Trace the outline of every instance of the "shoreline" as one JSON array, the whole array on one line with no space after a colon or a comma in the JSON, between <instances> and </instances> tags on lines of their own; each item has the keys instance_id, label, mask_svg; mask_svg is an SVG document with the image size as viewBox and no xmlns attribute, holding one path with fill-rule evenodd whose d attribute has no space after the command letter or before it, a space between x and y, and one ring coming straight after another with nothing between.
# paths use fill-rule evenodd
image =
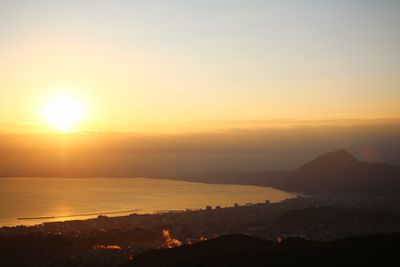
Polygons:
<instances>
[{"instance_id":1,"label":"shoreline","mask_svg":"<svg viewBox=\"0 0 400 267\"><path fill-rule=\"evenodd\" d=\"M71 215L53 216L47 216L29 217L22 217L16 219L18 220L29 220L48 219L56 219L60 218L77 217L103 215L105 216L111 214L120 214L133 212L143 210L141 209L132 209L134 210L120 211L101 212L94 213L90 213L76 214Z\"/></svg>"}]
</instances>

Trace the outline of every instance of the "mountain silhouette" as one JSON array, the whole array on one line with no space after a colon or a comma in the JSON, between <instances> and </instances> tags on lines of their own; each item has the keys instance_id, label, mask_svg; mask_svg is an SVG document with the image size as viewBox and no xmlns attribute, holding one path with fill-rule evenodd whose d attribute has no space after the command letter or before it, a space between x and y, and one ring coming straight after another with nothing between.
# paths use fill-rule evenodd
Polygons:
<instances>
[{"instance_id":1,"label":"mountain silhouette","mask_svg":"<svg viewBox=\"0 0 400 267\"><path fill-rule=\"evenodd\" d=\"M341 149L323 154L312 160L302 165L294 171L264 171L243 173L209 174L193 176L189 180L198 182L244 184L267 186L292 192L309 193L371 193L375 194L400 193L400 166L381 163L373 163L360 161L345 149Z\"/></svg>"},{"instance_id":2,"label":"mountain silhouette","mask_svg":"<svg viewBox=\"0 0 400 267\"><path fill-rule=\"evenodd\" d=\"M354 156L344 149L326 153L301 166L295 171L280 180L276 181L276 186L292 191L319 193L334 192L352 192L375 193L380 193L397 192L400 188L400 166L396 166L387 164L363 162L357 160Z\"/></svg>"},{"instance_id":3,"label":"mountain silhouette","mask_svg":"<svg viewBox=\"0 0 400 267\"><path fill-rule=\"evenodd\" d=\"M336 151L326 153L309 162L306 163L297 169L298 173L316 172L320 171L321 172L330 172L339 170L343 170L348 168L355 167L359 162L354 156L345 150L341 149Z\"/></svg>"}]
</instances>

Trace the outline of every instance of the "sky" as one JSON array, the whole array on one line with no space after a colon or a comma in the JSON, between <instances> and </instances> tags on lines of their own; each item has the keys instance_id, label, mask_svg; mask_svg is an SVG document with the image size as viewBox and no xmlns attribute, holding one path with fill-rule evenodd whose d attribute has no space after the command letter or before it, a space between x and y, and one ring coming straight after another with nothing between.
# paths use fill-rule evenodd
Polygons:
<instances>
[{"instance_id":1,"label":"sky","mask_svg":"<svg viewBox=\"0 0 400 267\"><path fill-rule=\"evenodd\" d=\"M81 131L120 132L173 132L202 131L233 127L246 128L260 125L304 123L313 122L317 124L328 121L391 120L400 118L400 1L357 1L353 0L323 1L289 0L271 1L226 0L178 1L89 1L0 0L0 131L40 132L53 130L41 112L55 94L68 93L80 101L85 109L85 117L76 128Z\"/></svg>"},{"instance_id":2,"label":"sky","mask_svg":"<svg viewBox=\"0 0 400 267\"><path fill-rule=\"evenodd\" d=\"M293 170L322 154L340 149L345 149L360 161L379 162L400 165L400 124L387 125L329 126L289 128L237 129L223 132L201 133L136 135L120 133L62 134L0 134L0 176L10 177L14 176L29 177L64 177L159 177L166 178L187 177L191 174L224 173L236 173L271 170Z\"/></svg>"}]
</instances>

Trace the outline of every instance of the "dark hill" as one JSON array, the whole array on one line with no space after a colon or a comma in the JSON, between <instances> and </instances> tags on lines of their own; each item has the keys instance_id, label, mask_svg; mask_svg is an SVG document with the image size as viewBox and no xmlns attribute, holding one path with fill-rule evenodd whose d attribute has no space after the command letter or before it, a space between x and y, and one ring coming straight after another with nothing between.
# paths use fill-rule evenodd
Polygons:
<instances>
[{"instance_id":1,"label":"dark hill","mask_svg":"<svg viewBox=\"0 0 400 267\"><path fill-rule=\"evenodd\" d=\"M197 243L191 246L187 245L175 248L151 251L137 256L124 267L137 267L160 266L167 267L171 266L200 267L246 267L251 266L255 267L262 266L334 266L398 266L400 261L397 255L400 251L397 245L400 240L399 234L355 237L330 242L310 241L298 238L292 238L286 239L279 243L243 235L224 236L214 239Z\"/></svg>"},{"instance_id":2,"label":"dark hill","mask_svg":"<svg viewBox=\"0 0 400 267\"><path fill-rule=\"evenodd\" d=\"M400 186L400 166L395 166L386 164L362 162L358 161L355 157L345 150L339 150L324 154L298 168L296 171L284 178L278 186L287 190L305 192L319 193L332 192L391 193L399 192Z\"/></svg>"},{"instance_id":3,"label":"dark hill","mask_svg":"<svg viewBox=\"0 0 400 267\"><path fill-rule=\"evenodd\" d=\"M298 168L296 172L299 173L322 172L334 172L340 170L345 170L350 168L354 168L358 166L359 162L354 156L345 150L341 149L336 151L326 153L318 157L311 161L306 163Z\"/></svg>"},{"instance_id":4,"label":"dark hill","mask_svg":"<svg viewBox=\"0 0 400 267\"><path fill-rule=\"evenodd\" d=\"M191 181L214 183L221 183L244 184L267 186L294 192L311 193L347 193L392 194L400 193L400 166L378 163L360 162L351 154L342 148L341 150L326 153L304 164L294 171L266 171L246 173L218 174L209 174L189 176Z\"/></svg>"}]
</instances>

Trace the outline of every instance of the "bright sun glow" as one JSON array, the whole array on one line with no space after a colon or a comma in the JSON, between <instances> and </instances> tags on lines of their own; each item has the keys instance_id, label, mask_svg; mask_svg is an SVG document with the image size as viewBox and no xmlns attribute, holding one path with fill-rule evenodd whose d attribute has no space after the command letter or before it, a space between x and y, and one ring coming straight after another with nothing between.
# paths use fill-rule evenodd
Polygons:
<instances>
[{"instance_id":1,"label":"bright sun glow","mask_svg":"<svg viewBox=\"0 0 400 267\"><path fill-rule=\"evenodd\" d=\"M49 100L43 109L43 115L49 124L58 130L66 132L75 130L74 128L84 117L85 113L85 109L82 103L75 98L69 95L65 94L61 94Z\"/></svg>"}]
</instances>

